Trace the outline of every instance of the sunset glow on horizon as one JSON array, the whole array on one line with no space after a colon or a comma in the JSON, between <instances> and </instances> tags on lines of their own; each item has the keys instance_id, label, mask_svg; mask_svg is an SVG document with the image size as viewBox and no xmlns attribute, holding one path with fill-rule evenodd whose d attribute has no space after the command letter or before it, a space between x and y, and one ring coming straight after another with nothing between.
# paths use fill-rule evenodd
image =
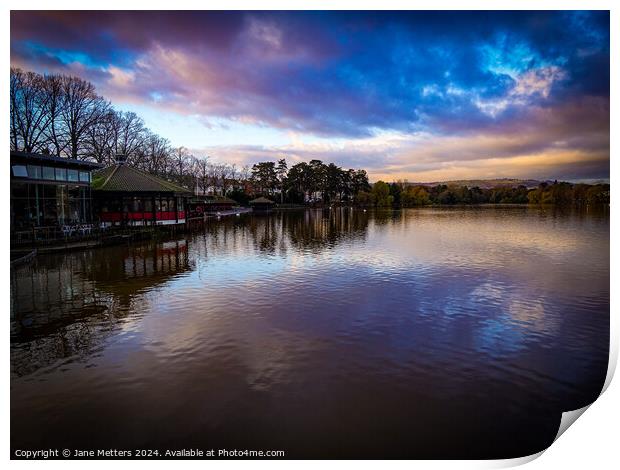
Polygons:
<instances>
[{"instance_id":1,"label":"sunset glow on horizon","mask_svg":"<svg viewBox=\"0 0 620 470\"><path fill-rule=\"evenodd\" d=\"M72 74L93 82L98 92L119 109L137 112L149 128L175 145L188 147L194 154L241 165L286 157L290 164L315 158L347 168L366 168L371 180L427 182L463 179L520 178L571 180L609 180L610 147L609 12L481 12L285 12L11 11L11 66L37 72Z\"/></svg>"}]
</instances>

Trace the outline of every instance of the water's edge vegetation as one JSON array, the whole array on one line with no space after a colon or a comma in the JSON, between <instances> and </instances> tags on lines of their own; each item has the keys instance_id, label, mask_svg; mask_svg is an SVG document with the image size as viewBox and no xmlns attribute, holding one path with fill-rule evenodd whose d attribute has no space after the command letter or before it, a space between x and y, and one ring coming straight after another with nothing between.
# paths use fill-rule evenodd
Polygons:
<instances>
[{"instance_id":1,"label":"water's edge vegetation","mask_svg":"<svg viewBox=\"0 0 620 470\"><path fill-rule=\"evenodd\" d=\"M390 184L380 181L375 183L370 191L360 193L357 199L359 203L383 207L395 206L404 207L431 205L504 204L542 204L588 206L594 205L599 206L609 204L610 198L610 184L574 184L566 182L540 183L537 188L529 188L524 185L514 187L506 186L501 186L489 188L473 187L462 185L438 184L434 186L420 185L410 185L406 183L398 182Z\"/></svg>"}]
</instances>

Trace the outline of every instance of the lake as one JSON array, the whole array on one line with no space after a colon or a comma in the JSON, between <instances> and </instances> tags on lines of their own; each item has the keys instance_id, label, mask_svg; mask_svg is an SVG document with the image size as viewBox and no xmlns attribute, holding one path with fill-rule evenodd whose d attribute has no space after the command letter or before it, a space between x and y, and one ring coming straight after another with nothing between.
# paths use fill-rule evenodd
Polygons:
<instances>
[{"instance_id":1,"label":"lake","mask_svg":"<svg viewBox=\"0 0 620 470\"><path fill-rule=\"evenodd\" d=\"M520 206L487 206L373 211L350 208L247 214L210 223L203 229L167 240L40 256L30 265L17 268L11 272L11 448L222 449L284 450L287 458L507 458L531 454L548 447L557 433L561 411L583 407L597 398L606 377L609 342L609 213Z\"/></svg>"}]
</instances>

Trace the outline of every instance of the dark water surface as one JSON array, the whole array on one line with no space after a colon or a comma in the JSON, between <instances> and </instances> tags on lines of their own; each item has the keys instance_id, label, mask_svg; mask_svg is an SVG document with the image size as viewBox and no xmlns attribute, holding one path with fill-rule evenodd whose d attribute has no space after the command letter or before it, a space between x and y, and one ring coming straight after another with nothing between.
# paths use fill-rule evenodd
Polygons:
<instances>
[{"instance_id":1,"label":"dark water surface","mask_svg":"<svg viewBox=\"0 0 620 470\"><path fill-rule=\"evenodd\" d=\"M11 277L11 448L220 449L285 450L287 457L484 458L524 456L548 447L557 432L561 411L583 407L597 397L606 375L609 338L609 215L522 207L486 207L367 212L349 209L296 211L222 219L203 230L173 240L41 256L30 266L13 270Z\"/></svg>"}]
</instances>

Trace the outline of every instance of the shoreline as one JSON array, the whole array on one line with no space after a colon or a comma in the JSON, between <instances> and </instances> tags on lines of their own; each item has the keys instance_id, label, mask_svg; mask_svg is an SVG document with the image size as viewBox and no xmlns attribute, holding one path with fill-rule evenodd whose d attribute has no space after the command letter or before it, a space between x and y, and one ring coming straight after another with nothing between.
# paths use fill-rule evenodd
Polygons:
<instances>
[{"instance_id":1,"label":"shoreline","mask_svg":"<svg viewBox=\"0 0 620 470\"><path fill-rule=\"evenodd\" d=\"M275 207L265 211L257 211L250 208L241 208L241 210L230 210L206 214L201 217L191 218L181 225L162 225L113 229L106 233L102 232L86 239L66 240L61 239L39 244L30 244L11 246L10 251L11 256L26 253L11 261L11 267L22 265L22 258L28 258L23 262L30 262L41 254L49 254L97 248L157 238L163 235L170 235L198 230L200 226L209 222L217 222L221 219L246 214L266 215L278 212L283 212L299 210L314 210L355 209L365 211L397 211L409 209L462 209L469 208L473 209L492 208L535 208L561 210L596 210L609 211L609 205L587 205L583 206L548 204L508 203L482 203L478 204L432 204L402 207L346 205L320 206Z\"/></svg>"}]
</instances>

